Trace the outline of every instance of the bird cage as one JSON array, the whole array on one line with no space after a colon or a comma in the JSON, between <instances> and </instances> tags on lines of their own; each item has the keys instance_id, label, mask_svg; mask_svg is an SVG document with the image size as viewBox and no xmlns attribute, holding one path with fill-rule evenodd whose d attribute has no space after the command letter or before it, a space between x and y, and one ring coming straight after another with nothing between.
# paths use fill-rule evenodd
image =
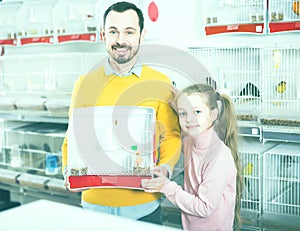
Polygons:
<instances>
[{"instance_id":1,"label":"bird cage","mask_svg":"<svg viewBox=\"0 0 300 231\"><path fill-rule=\"evenodd\" d=\"M36 43L44 43L53 44L54 40L53 33L54 35L53 18L53 9L57 1L47 0L45 1L24 1L19 11L18 10L16 25L18 33L17 35L20 39L20 44L22 45Z\"/></svg>"},{"instance_id":2,"label":"bird cage","mask_svg":"<svg viewBox=\"0 0 300 231\"><path fill-rule=\"evenodd\" d=\"M156 156L154 152L155 132L154 133L155 113L153 108L143 107L117 106L102 106L98 107L76 108L72 111L72 116L68 130L68 163L67 168L68 180L71 188L108 187L118 187L141 188L141 179L148 179L152 177L152 169L156 160Z\"/></svg>"},{"instance_id":3,"label":"bird cage","mask_svg":"<svg viewBox=\"0 0 300 231\"><path fill-rule=\"evenodd\" d=\"M254 0L250 1L244 0L214 0L210 1L205 1L204 6L205 30L207 35L222 33L235 33L239 32L248 33L256 33L260 34L264 32L265 18L266 7L265 0Z\"/></svg>"},{"instance_id":4,"label":"bird cage","mask_svg":"<svg viewBox=\"0 0 300 231\"><path fill-rule=\"evenodd\" d=\"M264 159L263 163L264 167L263 182L264 187L263 200L263 212L267 214L270 213L274 215L295 215L299 222L300 210L300 199L299 195L300 187L300 145L296 143L283 143L267 151L264 155Z\"/></svg>"},{"instance_id":5,"label":"bird cage","mask_svg":"<svg viewBox=\"0 0 300 231\"><path fill-rule=\"evenodd\" d=\"M16 39L17 35L16 22L17 18L16 17L16 13L22 5L22 4L21 0L20 2L1 2L0 7L0 45L16 45L17 43Z\"/></svg>"},{"instance_id":6,"label":"bird cage","mask_svg":"<svg viewBox=\"0 0 300 231\"><path fill-rule=\"evenodd\" d=\"M300 60L300 48L266 48L262 50L263 55L262 74L263 75L262 82L262 86L263 90L262 95L262 114L267 116L270 115L277 115L287 119L298 117L300 112L300 70L299 66Z\"/></svg>"},{"instance_id":7,"label":"bird cage","mask_svg":"<svg viewBox=\"0 0 300 231\"><path fill-rule=\"evenodd\" d=\"M237 113L242 120L244 119L253 118L248 115L257 115L260 111L261 84L260 65L260 48L241 47L239 48L212 48L194 49L190 50L190 53L200 60L200 61L208 70L216 81L216 87L222 92L228 94L233 101Z\"/></svg>"},{"instance_id":8,"label":"bird cage","mask_svg":"<svg viewBox=\"0 0 300 231\"><path fill-rule=\"evenodd\" d=\"M273 143L269 143L263 144L253 138L241 138L238 145L242 163L244 183L244 188L241 201L242 205L242 210L247 218L255 220L260 217L262 208L262 159L264 152L272 148L277 144Z\"/></svg>"},{"instance_id":9,"label":"bird cage","mask_svg":"<svg viewBox=\"0 0 300 231\"><path fill-rule=\"evenodd\" d=\"M273 1L269 1L268 10L268 17L269 27L270 33L286 31L299 30L300 12L300 2L297 0L271 0Z\"/></svg>"}]
</instances>

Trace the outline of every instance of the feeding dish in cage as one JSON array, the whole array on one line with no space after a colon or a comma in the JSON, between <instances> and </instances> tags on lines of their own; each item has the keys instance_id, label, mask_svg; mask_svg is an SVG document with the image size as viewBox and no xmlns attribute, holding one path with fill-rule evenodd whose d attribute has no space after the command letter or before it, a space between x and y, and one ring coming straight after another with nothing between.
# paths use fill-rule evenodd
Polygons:
<instances>
[{"instance_id":1,"label":"feeding dish in cage","mask_svg":"<svg viewBox=\"0 0 300 231\"><path fill-rule=\"evenodd\" d=\"M154 158L155 112L153 108L145 107L117 106L98 106L96 107L75 108L72 112L68 130L68 150L67 177L70 185L70 189L81 188L104 187L112 187L141 188L141 180L152 178L152 170L154 163Z\"/></svg>"}]
</instances>

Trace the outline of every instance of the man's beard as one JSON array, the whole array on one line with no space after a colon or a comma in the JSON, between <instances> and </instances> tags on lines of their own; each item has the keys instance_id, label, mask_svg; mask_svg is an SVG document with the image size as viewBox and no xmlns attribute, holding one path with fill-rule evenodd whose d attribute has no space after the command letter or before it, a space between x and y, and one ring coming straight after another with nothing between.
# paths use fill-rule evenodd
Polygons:
<instances>
[{"instance_id":1,"label":"man's beard","mask_svg":"<svg viewBox=\"0 0 300 231\"><path fill-rule=\"evenodd\" d=\"M116 49L120 48L124 48L128 51L129 55L130 56L126 56L127 54L127 53L124 55L114 55L116 54L112 52L111 56L116 63L120 64L124 64L130 61L135 57L138 52L139 48L139 43L136 50L133 49L133 47L125 45L115 44L111 46L113 52Z\"/></svg>"}]
</instances>

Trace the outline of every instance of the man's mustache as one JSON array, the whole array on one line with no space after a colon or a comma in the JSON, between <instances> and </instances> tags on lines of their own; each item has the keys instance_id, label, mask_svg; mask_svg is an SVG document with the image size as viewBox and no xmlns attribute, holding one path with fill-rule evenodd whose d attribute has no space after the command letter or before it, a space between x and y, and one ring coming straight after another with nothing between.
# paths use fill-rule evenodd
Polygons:
<instances>
[{"instance_id":1,"label":"man's mustache","mask_svg":"<svg viewBox=\"0 0 300 231\"><path fill-rule=\"evenodd\" d=\"M131 49L131 47L124 44L114 44L113 46L112 44L112 49L124 48Z\"/></svg>"}]
</instances>

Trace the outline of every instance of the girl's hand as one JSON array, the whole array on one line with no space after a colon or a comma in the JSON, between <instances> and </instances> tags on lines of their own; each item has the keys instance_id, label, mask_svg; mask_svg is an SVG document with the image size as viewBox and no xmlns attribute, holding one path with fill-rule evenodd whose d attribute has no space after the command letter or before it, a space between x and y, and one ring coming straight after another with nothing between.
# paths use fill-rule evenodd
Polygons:
<instances>
[{"instance_id":1,"label":"girl's hand","mask_svg":"<svg viewBox=\"0 0 300 231\"><path fill-rule=\"evenodd\" d=\"M170 180L165 176L169 173L168 172L164 167L157 166L159 167L154 168L153 173L156 177L152 179L148 180L146 179L142 180L142 187L144 188L145 192L160 192L161 188Z\"/></svg>"}]
</instances>

